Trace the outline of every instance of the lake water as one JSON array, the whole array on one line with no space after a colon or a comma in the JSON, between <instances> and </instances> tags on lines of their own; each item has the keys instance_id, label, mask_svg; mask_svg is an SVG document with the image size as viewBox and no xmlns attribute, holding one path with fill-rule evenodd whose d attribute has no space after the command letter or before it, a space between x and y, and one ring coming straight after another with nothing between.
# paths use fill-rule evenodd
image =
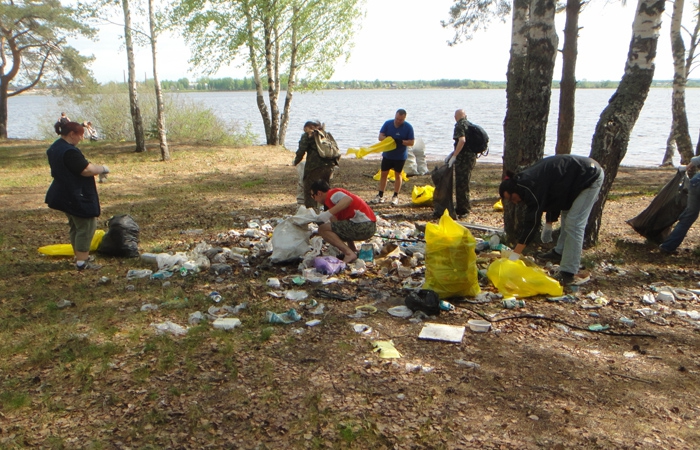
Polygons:
<instances>
[{"instance_id":1,"label":"lake water","mask_svg":"<svg viewBox=\"0 0 700 450\"><path fill-rule=\"evenodd\" d=\"M376 142L380 127L384 121L393 118L396 109L403 108L408 112L407 121L413 125L416 137L421 137L426 145L426 154L432 158L443 157L452 150L453 113L457 108L464 108L470 120L482 126L490 135L490 154L480 161L501 163L506 99L504 90L337 90L294 94L289 126L285 145L295 151L305 121L315 119L326 123L326 129L332 132L343 151L350 147L368 146ZM632 166L657 166L662 160L671 123L671 88L650 89L647 100L633 131L623 165ZM225 121L250 124L260 143L264 142L264 132L253 92L193 92L178 94L210 108ZM45 127L47 111L55 111L54 116L58 117L60 99L50 96L25 95L9 99L8 135L14 138L42 138L41 126ZM581 89L576 92L576 122L574 133L573 154L589 155L593 133L599 117L613 93L614 89ZM700 110L700 89L687 89L686 103L692 141L697 142L700 119L696 112ZM555 152L559 91L553 89L545 152L548 156Z\"/></svg>"}]
</instances>

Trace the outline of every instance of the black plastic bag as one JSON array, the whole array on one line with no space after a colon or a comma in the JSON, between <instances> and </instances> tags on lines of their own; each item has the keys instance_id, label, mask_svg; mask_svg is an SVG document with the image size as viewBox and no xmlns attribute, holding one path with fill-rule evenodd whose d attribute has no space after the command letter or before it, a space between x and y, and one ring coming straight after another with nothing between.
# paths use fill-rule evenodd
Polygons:
<instances>
[{"instance_id":1,"label":"black plastic bag","mask_svg":"<svg viewBox=\"0 0 700 450\"><path fill-rule=\"evenodd\" d=\"M433 196L433 202L434 210L433 217L440 218L446 209L452 219L456 219L456 214L454 209L453 196L453 168L446 164L440 167L435 167L431 174L431 178L435 187L435 190Z\"/></svg>"},{"instance_id":2,"label":"black plastic bag","mask_svg":"<svg viewBox=\"0 0 700 450\"><path fill-rule=\"evenodd\" d=\"M670 234L671 228L685 208L687 204L688 192L687 188L688 178L685 172L678 171L673 179L668 182L659 192L645 210L635 217L626 222L636 231L650 241L659 244Z\"/></svg>"},{"instance_id":3,"label":"black plastic bag","mask_svg":"<svg viewBox=\"0 0 700 450\"><path fill-rule=\"evenodd\" d=\"M122 257L138 257L139 253L138 246L140 229L132 217L128 215L120 215L111 217L108 223L109 228L97 250L97 252L104 255Z\"/></svg>"},{"instance_id":4,"label":"black plastic bag","mask_svg":"<svg viewBox=\"0 0 700 450\"><path fill-rule=\"evenodd\" d=\"M435 291L420 289L422 290L412 292L405 298L405 305L413 311L421 311L429 315L438 315L440 312L440 306L439 304L440 300L438 295Z\"/></svg>"}]
</instances>

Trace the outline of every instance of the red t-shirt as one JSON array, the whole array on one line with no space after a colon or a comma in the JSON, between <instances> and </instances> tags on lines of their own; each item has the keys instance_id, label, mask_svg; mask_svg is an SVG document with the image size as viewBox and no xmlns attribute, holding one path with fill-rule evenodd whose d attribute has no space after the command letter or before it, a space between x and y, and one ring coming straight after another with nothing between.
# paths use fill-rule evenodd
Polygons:
<instances>
[{"instance_id":1,"label":"red t-shirt","mask_svg":"<svg viewBox=\"0 0 700 450\"><path fill-rule=\"evenodd\" d=\"M336 205L332 202L331 198L335 193L340 192L348 196L352 199L352 203L346 208L334 215L339 221L352 219L355 215L356 211L360 211L373 222L376 222L376 217L374 213L364 200L344 189L340 188L333 188L328 191L326 196L325 204L329 210L331 208Z\"/></svg>"}]
</instances>

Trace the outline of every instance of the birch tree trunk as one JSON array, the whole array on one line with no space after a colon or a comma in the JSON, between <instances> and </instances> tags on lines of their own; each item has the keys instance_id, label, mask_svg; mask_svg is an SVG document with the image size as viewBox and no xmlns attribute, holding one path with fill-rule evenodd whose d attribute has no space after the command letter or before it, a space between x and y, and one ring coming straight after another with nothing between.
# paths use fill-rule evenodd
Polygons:
<instances>
[{"instance_id":1,"label":"birch tree trunk","mask_svg":"<svg viewBox=\"0 0 700 450\"><path fill-rule=\"evenodd\" d=\"M128 0L122 0L122 5L125 22L125 42L128 64L128 87L130 103L130 110L134 132L136 149L135 147L135 152L142 152L146 151L145 136L141 112L139 107L137 90L134 51L132 35L132 26L130 9Z\"/></svg>"},{"instance_id":2,"label":"birch tree trunk","mask_svg":"<svg viewBox=\"0 0 700 450\"><path fill-rule=\"evenodd\" d=\"M674 72L672 102L672 128L673 136L679 154L681 159L681 164L688 164L693 156L693 148L689 132L685 101L685 88L687 81L687 74L685 60L686 54L684 42L681 34L682 28L682 20L684 4L684 0L675 0L672 14L671 29L671 37L672 51L674 66Z\"/></svg>"},{"instance_id":3,"label":"birch tree trunk","mask_svg":"<svg viewBox=\"0 0 700 450\"><path fill-rule=\"evenodd\" d=\"M270 106L270 131L267 143L269 145L278 145L279 133L279 117L278 96L279 92L277 88L278 81L275 75L275 68L274 45L273 39L274 31L272 21L267 20L264 25L264 44L265 64L267 76L268 94L268 98Z\"/></svg>"},{"instance_id":4,"label":"birch tree trunk","mask_svg":"<svg viewBox=\"0 0 700 450\"><path fill-rule=\"evenodd\" d=\"M559 113L558 120L557 141L555 149L555 154L570 154L573 142L573 131L575 120L575 104L576 82L575 72L577 59L578 21L581 8L583 4L580 0L567 0L566 11L566 23L564 31L564 43L562 53L562 77L560 85Z\"/></svg>"},{"instance_id":5,"label":"birch tree trunk","mask_svg":"<svg viewBox=\"0 0 700 450\"><path fill-rule=\"evenodd\" d=\"M161 86L159 80L157 66L157 32L155 24L155 17L153 7L153 0L148 0L150 33L153 65L153 72L155 88L157 111L157 126L159 138L161 157L162 162L170 160L170 156L167 141L165 125L165 118L163 98Z\"/></svg>"},{"instance_id":6,"label":"birch tree trunk","mask_svg":"<svg viewBox=\"0 0 700 450\"><path fill-rule=\"evenodd\" d=\"M633 31L624 74L618 88L609 101L608 105L602 112L593 137L590 157L599 162L605 171L605 179L598 198L589 217L585 237L585 245L591 245L597 242L603 210L608 193L616 177L619 166L626 153L630 135L646 99L655 69L654 62L665 4L664 0L639 0L633 25Z\"/></svg>"},{"instance_id":7,"label":"birch tree trunk","mask_svg":"<svg viewBox=\"0 0 700 450\"><path fill-rule=\"evenodd\" d=\"M259 65L258 66L254 37L255 36L252 16L248 2L243 2L244 10L248 32L247 42L251 66L253 73L253 77L256 90L256 101L263 123L266 135L266 142L270 143L271 137L271 124L269 111L264 100L263 88Z\"/></svg>"},{"instance_id":8,"label":"birch tree trunk","mask_svg":"<svg viewBox=\"0 0 700 450\"><path fill-rule=\"evenodd\" d=\"M554 0L534 0L525 5L516 1L514 5L514 13L511 52L511 60L509 64L507 95L507 109L504 127L505 134L504 153L504 168L516 172L530 166L541 159L544 153L547 123L551 98L551 86L558 42L554 20L556 4ZM510 205L506 208L504 216L505 230L510 237L514 236L520 222L518 210ZM526 37L524 46L522 35L524 31ZM523 17L528 22L522 23Z\"/></svg>"},{"instance_id":9,"label":"birch tree trunk","mask_svg":"<svg viewBox=\"0 0 700 450\"><path fill-rule=\"evenodd\" d=\"M288 78L288 83L280 126L279 141L283 146L284 144L289 121L289 116L295 85L295 81L297 74L296 66L297 62L298 42L297 43L298 17L299 8L296 5L293 10L293 14L291 34L291 48Z\"/></svg>"}]
</instances>

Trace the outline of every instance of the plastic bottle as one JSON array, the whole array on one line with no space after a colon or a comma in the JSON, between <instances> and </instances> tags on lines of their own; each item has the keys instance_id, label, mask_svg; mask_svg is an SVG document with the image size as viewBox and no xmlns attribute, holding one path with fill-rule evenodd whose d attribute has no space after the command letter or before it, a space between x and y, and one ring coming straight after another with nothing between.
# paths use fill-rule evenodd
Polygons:
<instances>
[{"instance_id":1,"label":"plastic bottle","mask_svg":"<svg viewBox=\"0 0 700 450\"><path fill-rule=\"evenodd\" d=\"M366 262L373 262L374 258L374 248L372 244L365 243L361 245L360 251L358 255L358 258Z\"/></svg>"},{"instance_id":2,"label":"plastic bottle","mask_svg":"<svg viewBox=\"0 0 700 450\"><path fill-rule=\"evenodd\" d=\"M524 300L518 300L514 298L508 298L510 299L505 299L502 301L503 307L509 309L524 308L526 305Z\"/></svg>"}]
</instances>

